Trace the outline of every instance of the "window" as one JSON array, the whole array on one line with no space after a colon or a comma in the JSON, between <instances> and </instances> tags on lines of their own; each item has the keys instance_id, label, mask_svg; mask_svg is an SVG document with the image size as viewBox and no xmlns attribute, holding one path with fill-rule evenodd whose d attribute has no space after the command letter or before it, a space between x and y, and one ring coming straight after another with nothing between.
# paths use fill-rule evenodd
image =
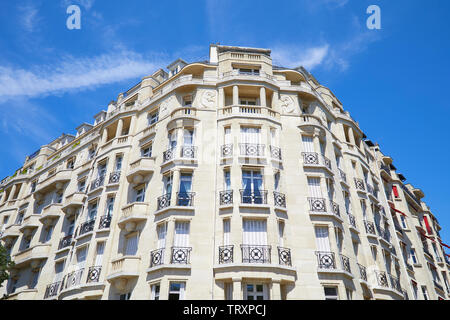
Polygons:
<instances>
[{"instance_id":1,"label":"window","mask_svg":"<svg viewBox=\"0 0 450 320\"><path fill-rule=\"evenodd\" d=\"M225 299L226 300L233 300L233 295L232 297L233 291L233 284L231 283L224 283Z\"/></svg>"},{"instance_id":2,"label":"window","mask_svg":"<svg viewBox=\"0 0 450 320\"><path fill-rule=\"evenodd\" d=\"M65 261L64 259L63 261L55 263L55 275L53 283L54 282L58 282L62 280L64 267Z\"/></svg>"},{"instance_id":3,"label":"window","mask_svg":"<svg viewBox=\"0 0 450 320\"><path fill-rule=\"evenodd\" d=\"M103 163L98 165L98 178L99 178L103 177L106 173L106 162Z\"/></svg>"},{"instance_id":4,"label":"window","mask_svg":"<svg viewBox=\"0 0 450 320\"><path fill-rule=\"evenodd\" d=\"M95 154L95 148L93 147L94 148L90 148L88 151L88 160L93 158Z\"/></svg>"},{"instance_id":5,"label":"window","mask_svg":"<svg viewBox=\"0 0 450 320\"><path fill-rule=\"evenodd\" d=\"M411 248L410 252L410 256L411 260L413 263L414 264L418 264L418 261L416 256L415 249Z\"/></svg>"},{"instance_id":6,"label":"window","mask_svg":"<svg viewBox=\"0 0 450 320\"><path fill-rule=\"evenodd\" d=\"M71 158L67 160L67 169L74 169L75 158Z\"/></svg>"},{"instance_id":7,"label":"window","mask_svg":"<svg viewBox=\"0 0 450 320\"><path fill-rule=\"evenodd\" d=\"M193 146L194 144L194 131L189 129L185 129L183 132L183 140L184 146Z\"/></svg>"},{"instance_id":8,"label":"window","mask_svg":"<svg viewBox=\"0 0 450 320\"><path fill-rule=\"evenodd\" d=\"M151 125L157 122L158 122L159 118L159 112L158 110L154 112L150 114L149 113L148 120L148 124Z\"/></svg>"},{"instance_id":9,"label":"window","mask_svg":"<svg viewBox=\"0 0 450 320\"><path fill-rule=\"evenodd\" d=\"M88 208L88 212L87 221L90 221L95 219L97 214L97 201L95 201L90 203L89 202Z\"/></svg>"},{"instance_id":10,"label":"window","mask_svg":"<svg viewBox=\"0 0 450 320\"><path fill-rule=\"evenodd\" d=\"M105 245L105 242L99 242L97 243L96 252L95 262L94 266L100 267L101 266L102 266L103 261L103 257Z\"/></svg>"},{"instance_id":11,"label":"window","mask_svg":"<svg viewBox=\"0 0 450 320\"><path fill-rule=\"evenodd\" d=\"M279 241L279 245L280 247L284 247L284 231L285 225L284 221L278 221L278 227Z\"/></svg>"},{"instance_id":12,"label":"window","mask_svg":"<svg viewBox=\"0 0 450 320\"><path fill-rule=\"evenodd\" d=\"M308 136L302 135L302 141L304 152L315 152L313 140L313 138L312 136Z\"/></svg>"},{"instance_id":13,"label":"window","mask_svg":"<svg viewBox=\"0 0 450 320\"><path fill-rule=\"evenodd\" d=\"M166 242L167 229L167 225L166 223L162 223L157 226L157 248L160 249L161 249L165 248Z\"/></svg>"},{"instance_id":14,"label":"window","mask_svg":"<svg viewBox=\"0 0 450 320\"><path fill-rule=\"evenodd\" d=\"M231 131L231 127L225 127L224 130L224 144L231 144L232 142Z\"/></svg>"},{"instance_id":15,"label":"window","mask_svg":"<svg viewBox=\"0 0 450 320\"><path fill-rule=\"evenodd\" d=\"M168 299L171 300L184 300L185 290L185 283L183 282L170 282L169 289L169 295Z\"/></svg>"},{"instance_id":16,"label":"window","mask_svg":"<svg viewBox=\"0 0 450 320\"><path fill-rule=\"evenodd\" d=\"M330 246L328 230L328 227L315 227L316 244L318 252L329 252L331 251Z\"/></svg>"},{"instance_id":17,"label":"window","mask_svg":"<svg viewBox=\"0 0 450 320\"><path fill-rule=\"evenodd\" d=\"M348 289L346 289L346 292L347 300L352 300L352 290Z\"/></svg>"},{"instance_id":18,"label":"window","mask_svg":"<svg viewBox=\"0 0 450 320\"><path fill-rule=\"evenodd\" d=\"M116 155L116 162L115 169L116 171L120 171L121 170L123 157L122 155L118 155L117 157Z\"/></svg>"},{"instance_id":19,"label":"window","mask_svg":"<svg viewBox=\"0 0 450 320\"><path fill-rule=\"evenodd\" d=\"M151 285L151 300L159 300L160 294L160 285L159 283L157 284Z\"/></svg>"},{"instance_id":20,"label":"window","mask_svg":"<svg viewBox=\"0 0 450 320\"><path fill-rule=\"evenodd\" d=\"M240 68L238 69L240 74L246 74L255 75L259 75L259 69L244 68Z\"/></svg>"},{"instance_id":21,"label":"window","mask_svg":"<svg viewBox=\"0 0 450 320\"><path fill-rule=\"evenodd\" d=\"M307 178L308 185L309 195L314 198L318 198L321 199L322 197L320 182L320 178L310 177Z\"/></svg>"},{"instance_id":22,"label":"window","mask_svg":"<svg viewBox=\"0 0 450 320\"><path fill-rule=\"evenodd\" d=\"M85 246L77 250L76 255L76 262L77 270L85 269L84 268L86 260L87 252L87 246Z\"/></svg>"},{"instance_id":23,"label":"window","mask_svg":"<svg viewBox=\"0 0 450 320\"><path fill-rule=\"evenodd\" d=\"M31 183L31 187L30 192L33 193L35 191L37 183L38 182L34 181Z\"/></svg>"},{"instance_id":24,"label":"window","mask_svg":"<svg viewBox=\"0 0 450 320\"><path fill-rule=\"evenodd\" d=\"M15 224L20 225L22 224L24 216L24 213L23 212L19 212L18 216L17 216Z\"/></svg>"},{"instance_id":25,"label":"window","mask_svg":"<svg viewBox=\"0 0 450 320\"><path fill-rule=\"evenodd\" d=\"M170 197L172 190L173 181L173 177L172 173L169 175L164 176L164 186L165 194L169 195Z\"/></svg>"},{"instance_id":26,"label":"window","mask_svg":"<svg viewBox=\"0 0 450 320\"><path fill-rule=\"evenodd\" d=\"M141 157L151 157L152 155L152 144L145 146L141 148Z\"/></svg>"},{"instance_id":27,"label":"window","mask_svg":"<svg viewBox=\"0 0 450 320\"><path fill-rule=\"evenodd\" d=\"M175 231L173 245L175 247L189 247L189 238L190 226L190 222L186 221L176 221L175 224Z\"/></svg>"},{"instance_id":28,"label":"window","mask_svg":"<svg viewBox=\"0 0 450 320\"><path fill-rule=\"evenodd\" d=\"M51 238L54 228L54 227L55 226L51 225L45 228L45 235L44 242L48 242Z\"/></svg>"},{"instance_id":29,"label":"window","mask_svg":"<svg viewBox=\"0 0 450 320\"><path fill-rule=\"evenodd\" d=\"M115 197L116 196L111 196L107 198L106 205L106 210L105 214L106 216L111 217L113 212Z\"/></svg>"},{"instance_id":30,"label":"window","mask_svg":"<svg viewBox=\"0 0 450 320\"><path fill-rule=\"evenodd\" d=\"M403 229L407 229L408 228L407 225L405 215L404 217L401 213L400 215L400 219L401 223Z\"/></svg>"},{"instance_id":31,"label":"window","mask_svg":"<svg viewBox=\"0 0 450 320\"><path fill-rule=\"evenodd\" d=\"M29 287L30 289L34 289L36 286L38 282L39 277L41 269L41 268L36 269L38 270L32 270L31 277L31 279Z\"/></svg>"},{"instance_id":32,"label":"window","mask_svg":"<svg viewBox=\"0 0 450 320\"><path fill-rule=\"evenodd\" d=\"M244 203L248 203L263 204L262 186L263 182L261 172L258 170L242 170L242 189L243 187L242 202Z\"/></svg>"},{"instance_id":33,"label":"window","mask_svg":"<svg viewBox=\"0 0 450 320\"><path fill-rule=\"evenodd\" d=\"M131 292L129 292L125 294L121 294L119 297L119 300L130 300L131 296Z\"/></svg>"},{"instance_id":34,"label":"window","mask_svg":"<svg viewBox=\"0 0 450 320\"><path fill-rule=\"evenodd\" d=\"M399 194L398 191L397 186L392 186L392 188L395 198L399 198Z\"/></svg>"},{"instance_id":35,"label":"window","mask_svg":"<svg viewBox=\"0 0 450 320\"><path fill-rule=\"evenodd\" d=\"M80 180L78 183L78 192L84 192L85 190L86 183L86 179L82 179L84 180Z\"/></svg>"},{"instance_id":36,"label":"window","mask_svg":"<svg viewBox=\"0 0 450 320\"><path fill-rule=\"evenodd\" d=\"M56 192L55 195L55 203L62 203L63 195L63 193L61 192Z\"/></svg>"},{"instance_id":37,"label":"window","mask_svg":"<svg viewBox=\"0 0 450 320\"><path fill-rule=\"evenodd\" d=\"M177 144L177 133L175 130L170 133L169 133L168 137L169 143L169 149L175 149Z\"/></svg>"},{"instance_id":38,"label":"window","mask_svg":"<svg viewBox=\"0 0 450 320\"><path fill-rule=\"evenodd\" d=\"M230 245L230 219L224 219L223 222L223 245L225 246Z\"/></svg>"},{"instance_id":39,"label":"window","mask_svg":"<svg viewBox=\"0 0 450 320\"><path fill-rule=\"evenodd\" d=\"M325 300L338 300L338 292L337 287L324 287Z\"/></svg>"},{"instance_id":40,"label":"window","mask_svg":"<svg viewBox=\"0 0 450 320\"><path fill-rule=\"evenodd\" d=\"M230 172L229 170L225 170L224 173L224 188L226 191L230 191L231 189L231 181Z\"/></svg>"},{"instance_id":41,"label":"window","mask_svg":"<svg viewBox=\"0 0 450 320\"><path fill-rule=\"evenodd\" d=\"M127 237L126 236L125 247L125 255L129 256L133 256L136 255L138 246L138 234L136 233L132 235Z\"/></svg>"},{"instance_id":42,"label":"window","mask_svg":"<svg viewBox=\"0 0 450 320\"><path fill-rule=\"evenodd\" d=\"M260 135L260 128L254 127L241 127L241 143L248 144L259 144L260 140L261 140Z\"/></svg>"},{"instance_id":43,"label":"window","mask_svg":"<svg viewBox=\"0 0 450 320\"><path fill-rule=\"evenodd\" d=\"M414 299L417 300L418 298L418 290L417 283L413 281L411 281L411 284L413 289Z\"/></svg>"},{"instance_id":44,"label":"window","mask_svg":"<svg viewBox=\"0 0 450 320\"><path fill-rule=\"evenodd\" d=\"M250 105L255 106L256 104L256 99L254 98L241 98L240 100L240 104L243 105Z\"/></svg>"},{"instance_id":45,"label":"window","mask_svg":"<svg viewBox=\"0 0 450 320\"><path fill-rule=\"evenodd\" d=\"M177 205L182 206L188 206L192 205L190 195L192 184L192 174L190 173L181 173L180 178L180 184Z\"/></svg>"},{"instance_id":46,"label":"window","mask_svg":"<svg viewBox=\"0 0 450 320\"><path fill-rule=\"evenodd\" d=\"M274 191L279 191L280 187L280 172L276 172L274 175Z\"/></svg>"},{"instance_id":47,"label":"window","mask_svg":"<svg viewBox=\"0 0 450 320\"><path fill-rule=\"evenodd\" d=\"M268 296L267 289L265 284L251 283L249 283L245 285L244 290L244 299L247 300L267 300Z\"/></svg>"},{"instance_id":48,"label":"window","mask_svg":"<svg viewBox=\"0 0 450 320\"><path fill-rule=\"evenodd\" d=\"M426 286L423 286L421 287L424 299L425 300L429 300L429 298Z\"/></svg>"},{"instance_id":49,"label":"window","mask_svg":"<svg viewBox=\"0 0 450 320\"><path fill-rule=\"evenodd\" d=\"M190 95L186 95L188 96L184 96L183 99L183 106L186 107L191 107L192 105L192 96Z\"/></svg>"},{"instance_id":50,"label":"window","mask_svg":"<svg viewBox=\"0 0 450 320\"><path fill-rule=\"evenodd\" d=\"M377 247L373 245L371 247L372 256L375 262L377 259Z\"/></svg>"},{"instance_id":51,"label":"window","mask_svg":"<svg viewBox=\"0 0 450 320\"><path fill-rule=\"evenodd\" d=\"M136 194L135 198L135 202L144 202L145 194L145 186L144 184L135 188L135 194Z\"/></svg>"},{"instance_id":52,"label":"window","mask_svg":"<svg viewBox=\"0 0 450 320\"><path fill-rule=\"evenodd\" d=\"M73 235L74 231L75 221L75 219L71 219L68 224L67 231L67 236Z\"/></svg>"}]
</instances>

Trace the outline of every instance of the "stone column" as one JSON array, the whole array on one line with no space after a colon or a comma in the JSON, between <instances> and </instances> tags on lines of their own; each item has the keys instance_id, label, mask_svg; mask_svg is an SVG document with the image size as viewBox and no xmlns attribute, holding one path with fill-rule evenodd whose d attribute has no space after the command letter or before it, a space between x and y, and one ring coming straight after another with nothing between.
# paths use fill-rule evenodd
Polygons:
<instances>
[{"instance_id":1,"label":"stone column","mask_svg":"<svg viewBox=\"0 0 450 320\"><path fill-rule=\"evenodd\" d=\"M348 127L347 131L350 142L350 144L355 145L355 139L353 131L354 130L350 127Z\"/></svg>"},{"instance_id":2,"label":"stone column","mask_svg":"<svg viewBox=\"0 0 450 320\"><path fill-rule=\"evenodd\" d=\"M233 284L233 293L232 291L233 300L243 300L242 285L241 280L242 282L242 278L232 278Z\"/></svg>"},{"instance_id":3,"label":"stone column","mask_svg":"<svg viewBox=\"0 0 450 320\"><path fill-rule=\"evenodd\" d=\"M271 293L270 300L281 300L281 281L277 279L273 279L272 282L271 289Z\"/></svg>"},{"instance_id":4,"label":"stone column","mask_svg":"<svg viewBox=\"0 0 450 320\"><path fill-rule=\"evenodd\" d=\"M171 248L173 246L173 242L175 230L175 218L171 216L168 220L167 226L166 241L166 246L164 255L164 259L163 261L165 265L166 265L170 264L171 258L172 253Z\"/></svg>"},{"instance_id":5,"label":"stone column","mask_svg":"<svg viewBox=\"0 0 450 320\"><path fill-rule=\"evenodd\" d=\"M115 137L119 137L122 136L123 124L123 119L119 119L116 131Z\"/></svg>"},{"instance_id":6,"label":"stone column","mask_svg":"<svg viewBox=\"0 0 450 320\"><path fill-rule=\"evenodd\" d=\"M263 107L267 107L266 98L266 91L264 86L260 87L260 105Z\"/></svg>"},{"instance_id":7,"label":"stone column","mask_svg":"<svg viewBox=\"0 0 450 320\"><path fill-rule=\"evenodd\" d=\"M101 137L102 144L105 144L107 141L108 131L107 133L107 129L106 126L103 130L102 135L102 139Z\"/></svg>"},{"instance_id":8,"label":"stone column","mask_svg":"<svg viewBox=\"0 0 450 320\"><path fill-rule=\"evenodd\" d=\"M279 95L278 91L274 91L272 94L272 109L274 109L276 111L280 112L279 107Z\"/></svg>"},{"instance_id":9,"label":"stone column","mask_svg":"<svg viewBox=\"0 0 450 320\"><path fill-rule=\"evenodd\" d=\"M173 174L173 182L171 196L171 204L172 206L176 206L177 204L177 200L176 195L179 189L180 179L180 170L178 169L174 169Z\"/></svg>"},{"instance_id":10,"label":"stone column","mask_svg":"<svg viewBox=\"0 0 450 320\"><path fill-rule=\"evenodd\" d=\"M238 105L239 103L239 89L237 85L234 85L233 88L233 105Z\"/></svg>"},{"instance_id":11,"label":"stone column","mask_svg":"<svg viewBox=\"0 0 450 320\"><path fill-rule=\"evenodd\" d=\"M9 201L13 200L14 195L16 191L17 186L15 183L12 187L11 191L9 195L8 200Z\"/></svg>"},{"instance_id":12,"label":"stone column","mask_svg":"<svg viewBox=\"0 0 450 320\"><path fill-rule=\"evenodd\" d=\"M218 95L218 108L220 109L224 107L225 105L225 97L224 88L219 88Z\"/></svg>"}]
</instances>

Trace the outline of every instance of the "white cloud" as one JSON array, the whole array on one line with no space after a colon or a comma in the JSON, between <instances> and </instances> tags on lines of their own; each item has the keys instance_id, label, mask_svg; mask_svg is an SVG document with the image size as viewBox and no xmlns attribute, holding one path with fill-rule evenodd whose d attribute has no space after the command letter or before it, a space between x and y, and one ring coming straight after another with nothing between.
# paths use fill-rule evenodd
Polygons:
<instances>
[{"instance_id":1,"label":"white cloud","mask_svg":"<svg viewBox=\"0 0 450 320\"><path fill-rule=\"evenodd\" d=\"M152 73L163 62L144 58L145 57L132 51L120 50L119 52L105 54L92 58L77 58L70 56L66 56L56 63L51 65L47 65L35 66L29 69L25 69L18 67L4 66L0 66L0 96L2 99L16 97L35 97L94 88L106 84L116 83L125 80L144 76Z\"/></svg>"},{"instance_id":2,"label":"white cloud","mask_svg":"<svg viewBox=\"0 0 450 320\"><path fill-rule=\"evenodd\" d=\"M329 51L329 44L325 44L321 46L312 47L308 48L303 48L291 46L273 47L272 52L272 56L274 63L284 67L295 68L301 66L305 67L306 69L311 70L318 66L323 62Z\"/></svg>"},{"instance_id":3,"label":"white cloud","mask_svg":"<svg viewBox=\"0 0 450 320\"><path fill-rule=\"evenodd\" d=\"M23 28L28 32L32 32L36 30L41 19L38 15L38 10L35 6L31 4L27 4L27 5L18 7L20 16L19 20Z\"/></svg>"}]
</instances>

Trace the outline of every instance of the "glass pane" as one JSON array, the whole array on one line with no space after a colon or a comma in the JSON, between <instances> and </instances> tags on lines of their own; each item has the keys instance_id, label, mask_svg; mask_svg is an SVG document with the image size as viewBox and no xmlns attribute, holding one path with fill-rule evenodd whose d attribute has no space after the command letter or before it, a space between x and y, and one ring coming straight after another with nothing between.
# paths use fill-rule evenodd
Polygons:
<instances>
[{"instance_id":1,"label":"glass pane","mask_svg":"<svg viewBox=\"0 0 450 320\"><path fill-rule=\"evenodd\" d=\"M253 292L254 288L253 284L247 284L247 292Z\"/></svg>"},{"instance_id":2,"label":"glass pane","mask_svg":"<svg viewBox=\"0 0 450 320\"><path fill-rule=\"evenodd\" d=\"M259 292L263 292L263 285L257 285L256 287L256 291Z\"/></svg>"},{"instance_id":3,"label":"glass pane","mask_svg":"<svg viewBox=\"0 0 450 320\"><path fill-rule=\"evenodd\" d=\"M174 282L170 283L170 292L176 291L177 292L181 291L180 290L181 284L179 283L172 283Z\"/></svg>"}]
</instances>

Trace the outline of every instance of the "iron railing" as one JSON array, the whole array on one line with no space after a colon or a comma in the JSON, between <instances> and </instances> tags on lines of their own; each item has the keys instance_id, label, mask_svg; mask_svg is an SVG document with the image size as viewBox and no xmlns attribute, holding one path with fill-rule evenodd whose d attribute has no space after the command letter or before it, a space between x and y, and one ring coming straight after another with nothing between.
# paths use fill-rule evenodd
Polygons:
<instances>
[{"instance_id":1,"label":"iron railing","mask_svg":"<svg viewBox=\"0 0 450 320\"><path fill-rule=\"evenodd\" d=\"M350 262L349 258L346 256L341 254L340 257L341 257L341 261L343 270L349 273L351 273L351 269Z\"/></svg>"},{"instance_id":2,"label":"iron railing","mask_svg":"<svg viewBox=\"0 0 450 320\"><path fill-rule=\"evenodd\" d=\"M365 191L365 185L363 180L358 178L354 178L355 185L356 189L360 190Z\"/></svg>"},{"instance_id":3,"label":"iron railing","mask_svg":"<svg viewBox=\"0 0 450 320\"><path fill-rule=\"evenodd\" d=\"M81 235L90 232L94 230L95 222L96 219L95 218L81 224L80 229L78 235Z\"/></svg>"},{"instance_id":4,"label":"iron railing","mask_svg":"<svg viewBox=\"0 0 450 320\"><path fill-rule=\"evenodd\" d=\"M388 278L386 274L386 272L382 271L375 271L376 276L378 285L381 287L389 287L389 283Z\"/></svg>"},{"instance_id":5,"label":"iron railing","mask_svg":"<svg viewBox=\"0 0 450 320\"><path fill-rule=\"evenodd\" d=\"M270 153L272 158L275 159L282 160L281 149L282 148L276 147L271 145L270 148Z\"/></svg>"},{"instance_id":6,"label":"iron railing","mask_svg":"<svg viewBox=\"0 0 450 320\"><path fill-rule=\"evenodd\" d=\"M333 215L334 213L335 215L340 217L340 209L338 204L330 200L330 204L332 211Z\"/></svg>"},{"instance_id":7,"label":"iron railing","mask_svg":"<svg viewBox=\"0 0 450 320\"><path fill-rule=\"evenodd\" d=\"M104 229L105 229L109 228L111 223L112 217L111 215L105 215L100 217L99 227L98 228L99 230Z\"/></svg>"},{"instance_id":8,"label":"iron railing","mask_svg":"<svg viewBox=\"0 0 450 320\"><path fill-rule=\"evenodd\" d=\"M81 279L83 274L84 268L77 270L70 273L66 276L65 287L67 289L78 285L81 283Z\"/></svg>"},{"instance_id":9,"label":"iron railing","mask_svg":"<svg viewBox=\"0 0 450 320\"><path fill-rule=\"evenodd\" d=\"M219 264L233 263L234 257L234 246L232 245L227 245L225 246L219 246Z\"/></svg>"},{"instance_id":10,"label":"iron railing","mask_svg":"<svg viewBox=\"0 0 450 320\"><path fill-rule=\"evenodd\" d=\"M401 284L398 278L394 276L389 274L389 276L391 283L391 287L398 292L403 294L403 290L402 289Z\"/></svg>"},{"instance_id":11,"label":"iron railing","mask_svg":"<svg viewBox=\"0 0 450 320\"><path fill-rule=\"evenodd\" d=\"M341 179L345 182L347 182L346 174L343 170L339 169L338 168L340 175Z\"/></svg>"},{"instance_id":12,"label":"iron railing","mask_svg":"<svg viewBox=\"0 0 450 320\"><path fill-rule=\"evenodd\" d=\"M318 153L314 152L302 152L302 155L304 164L319 164L319 162Z\"/></svg>"},{"instance_id":13,"label":"iron railing","mask_svg":"<svg viewBox=\"0 0 450 320\"><path fill-rule=\"evenodd\" d=\"M190 262L190 253L192 249L192 247L172 247L171 263L174 264L189 264Z\"/></svg>"},{"instance_id":14,"label":"iron railing","mask_svg":"<svg viewBox=\"0 0 450 320\"><path fill-rule=\"evenodd\" d=\"M193 206L194 204L194 200L195 192L178 192L177 195L177 206Z\"/></svg>"},{"instance_id":15,"label":"iron railing","mask_svg":"<svg viewBox=\"0 0 450 320\"><path fill-rule=\"evenodd\" d=\"M316 198L310 197L309 196L308 201L310 205L310 210L314 212L326 212L326 199L322 198Z\"/></svg>"},{"instance_id":16,"label":"iron railing","mask_svg":"<svg viewBox=\"0 0 450 320\"><path fill-rule=\"evenodd\" d=\"M93 181L92 182L90 187L90 191L94 190L102 186L103 186L105 178L105 176L103 175L99 177Z\"/></svg>"},{"instance_id":17,"label":"iron railing","mask_svg":"<svg viewBox=\"0 0 450 320\"><path fill-rule=\"evenodd\" d=\"M265 245L241 245L242 258L242 262L245 263L271 263L271 246Z\"/></svg>"},{"instance_id":18,"label":"iron railing","mask_svg":"<svg viewBox=\"0 0 450 320\"><path fill-rule=\"evenodd\" d=\"M173 159L174 155L175 148L171 148L163 152L163 163L167 162L172 159Z\"/></svg>"},{"instance_id":19,"label":"iron railing","mask_svg":"<svg viewBox=\"0 0 450 320\"><path fill-rule=\"evenodd\" d=\"M291 254L291 250L288 248L278 247L278 251L279 263L281 265L291 266L292 264Z\"/></svg>"},{"instance_id":20,"label":"iron railing","mask_svg":"<svg viewBox=\"0 0 450 320\"><path fill-rule=\"evenodd\" d=\"M241 156L256 156L261 157L259 156L264 156L265 145L261 144L245 143L241 143L239 144L240 148L240 152Z\"/></svg>"},{"instance_id":21,"label":"iron railing","mask_svg":"<svg viewBox=\"0 0 450 320\"><path fill-rule=\"evenodd\" d=\"M274 195L274 202L275 206L280 207L286 208L286 199L285 194L274 191L273 193Z\"/></svg>"},{"instance_id":22,"label":"iron railing","mask_svg":"<svg viewBox=\"0 0 450 320\"><path fill-rule=\"evenodd\" d=\"M171 194L166 194L157 198L158 211L162 209L170 206L171 198Z\"/></svg>"},{"instance_id":23,"label":"iron railing","mask_svg":"<svg viewBox=\"0 0 450 320\"><path fill-rule=\"evenodd\" d=\"M57 296L58 292L59 289L62 282L60 281L56 282L55 282L47 286L46 291L44 297L44 299L47 299L52 297Z\"/></svg>"},{"instance_id":24,"label":"iron railing","mask_svg":"<svg viewBox=\"0 0 450 320\"><path fill-rule=\"evenodd\" d=\"M357 229L356 224L356 220L354 216L350 214L348 214L349 221L351 226L355 228L356 229Z\"/></svg>"},{"instance_id":25,"label":"iron railing","mask_svg":"<svg viewBox=\"0 0 450 320\"><path fill-rule=\"evenodd\" d=\"M321 269L336 269L336 263L335 256L334 252L333 252L316 251L316 255L318 260L318 268Z\"/></svg>"},{"instance_id":26,"label":"iron railing","mask_svg":"<svg viewBox=\"0 0 450 320\"><path fill-rule=\"evenodd\" d=\"M102 266L93 266L89 268L87 278L87 283L99 282Z\"/></svg>"},{"instance_id":27,"label":"iron railing","mask_svg":"<svg viewBox=\"0 0 450 320\"><path fill-rule=\"evenodd\" d=\"M240 190L241 199L241 203L252 204L267 204L267 190L256 190L252 192L252 191L244 189Z\"/></svg>"},{"instance_id":28,"label":"iron railing","mask_svg":"<svg viewBox=\"0 0 450 320\"><path fill-rule=\"evenodd\" d=\"M360 274L360 278L365 281L367 281L367 274L366 267L365 267L358 263L359 270Z\"/></svg>"},{"instance_id":29,"label":"iron railing","mask_svg":"<svg viewBox=\"0 0 450 320\"><path fill-rule=\"evenodd\" d=\"M224 157L231 157L233 154L233 144L224 144L226 145L222 145L221 150L221 156Z\"/></svg>"},{"instance_id":30,"label":"iron railing","mask_svg":"<svg viewBox=\"0 0 450 320\"><path fill-rule=\"evenodd\" d=\"M181 157L184 158L188 158L195 159L197 156L197 148L196 146L188 145L186 146L182 146L181 149Z\"/></svg>"},{"instance_id":31,"label":"iron railing","mask_svg":"<svg viewBox=\"0 0 450 320\"><path fill-rule=\"evenodd\" d=\"M72 243L73 235L69 235L61 239L58 248L58 250L68 247Z\"/></svg>"},{"instance_id":32,"label":"iron railing","mask_svg":"<svg viewBox=\"0 0 450 320\"><path fill-rule=\"evenodd\" d=\"M115 184L119 183L121 174L121 171L117 171L110 173L109 180L109 184Z\"/></svg>"},{"instance_id":33,"label":"iron railing","mask_svg":"<svg viewBox=\"0 0 450 320\"><path fill-rule=\"evenodd\" d=\"M331 162L328 158L323 155L322 156L324 164L327 168L331 170L332 169Z\"/></svg>"},{"instance_id":34,"label":"iron railing","mask_svg":"<svg viewBox=\"0 0 450 320\"><path fill-rule=\"evenodd\" d=\"M229 205L233 204L233 190L228 190L224 191L220 191L219 194L220 201L220 205Z\"/></svg>"},{"instance_id":35,"label":"iron railing","mask_svg":"<svg viewBox=\"0 0 450 320\"><path fill-rule=\"evenodd\" d=\"M150 267L152 267L165 264L164 263L164 254L165 248L160 248L150 252Z\"/></svg>"},{"instance_id":36,"label":"iron railing","mask_svg":"<svg viewBox=\"0 0 450 320\"><path fill-rule=\"evenodd\" d=\"M366 233L376 235L376 233L374 223L366 220L364 220L365 230L366 228Z\"/></svg>"}]
</instances>

